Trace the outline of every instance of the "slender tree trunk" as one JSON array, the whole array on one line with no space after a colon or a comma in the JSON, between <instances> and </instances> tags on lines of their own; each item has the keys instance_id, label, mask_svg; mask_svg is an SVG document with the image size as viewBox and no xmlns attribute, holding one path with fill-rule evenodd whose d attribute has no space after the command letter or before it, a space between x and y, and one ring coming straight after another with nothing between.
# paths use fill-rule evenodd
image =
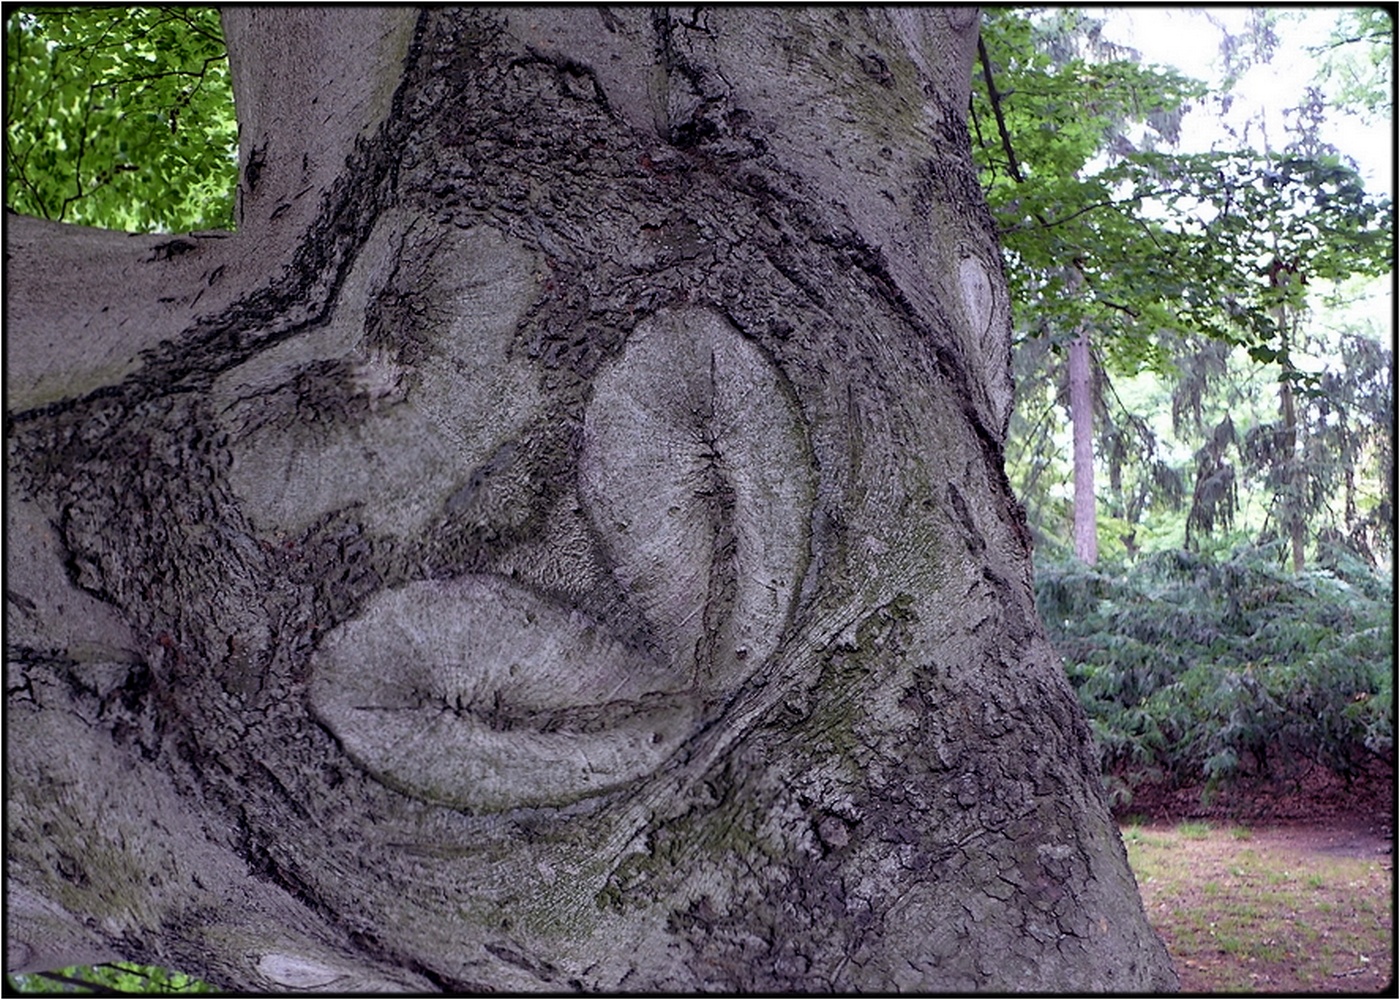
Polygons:
<instances>
[{"instance_id":1,"label":"slender tree trunk","mask_svg":"<svg viewBox=\"0 0 1400 1000\"><path fill-rule=\"evenodd\" d=\"M1279 382L1279 389L1283 474L1282 522L1289 538L1292 571L1300 574L1305 566L1306 520L1304 515L1308 473L1302 462L1293 383L1284 377ZM1291 348L1292 334L1288 304L1281 302L1273 312L1280 331L1282 353L1287 358ZM1270 270L1270 279L1275 288L1286 289L1300 280L1293 268L1279 266Z\"/></svg>"},{"instance_id":2,"label":"slender tree trunk","mask_svg":"<svg viewBox=\"0 0 1400 1000\"><path fill-rule=\"evenodd\" d=\"M1088 726L1034 615L1026 527L1000 467L1010 396L1008 303L991 225L972 168L964 118L977 24L965 8L482 9L231 8L226 15L244 155L240 232L226 237L133 237L10 220L7 522L8 958L20 970L113 956L185 969L234 989L529 991L1155 991L1175 986L1169 959L1147 922L1102 792Z\"/></svg>"},{"instance_id":3,"label":"slender tree trunk","mask_svg":"<svg viewBox=\"0 0 1400 1000\"><path fill-rule=\"evenodd\" d=\"M1091 566L1097 562L1098 548L1093 442L1093 393L1091 347L1087 329L1081 329L1080 334L1070 346L1069 359L1070 404L1072 424L1074 486L1073 499L1073 531L1075 555L1081 562Z\"/></svg>"},{"instance_id":4,"label":"slender tree trunk","mask_svg":"<svg viewBox=\"0 0 1400 1000\"><path fill-rule=\"evenodd\" d=\"M1302 492L1306 489L1305 472L1301 465L1295 400L1292 384L1286 380L1280 382L1280 414L1283 431L1283 446L1286 464L1284 518L1290 542L1292 572L1301 573L1305 566L1306 525L1302 512Z\"/></svg>"}]
</instances>

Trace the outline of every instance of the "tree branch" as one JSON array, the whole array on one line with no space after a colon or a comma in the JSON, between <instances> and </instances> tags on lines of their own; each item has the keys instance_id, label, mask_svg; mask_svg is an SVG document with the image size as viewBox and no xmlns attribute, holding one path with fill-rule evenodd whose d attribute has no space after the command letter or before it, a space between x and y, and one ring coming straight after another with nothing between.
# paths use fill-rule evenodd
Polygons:
<instances>
[{"instance_id":1,"label":"tree branch","mask_svg":"<svg viewBox=\"0 0 1400 1000\"><path fill-rule=\"evenodd\" d=\"M1121 203L1111 200L1105 200L1088 205L1070 214L1052 221L1044 219L1039 213L1034 213L1034 218L1039 228L1047 229L1064 224L1082 215L1100 208L1117 208ZM1032 227L1024 225L1018 225L999 230L999 235L1022 231Z\"/></svg>"},{"instance_id":2,"label":"tree branch","mask_svg":"<svg viewBox=\"0 0 1400 1000\"><path fill-rule=\"evenodd\" d=\"M1304 47L1309 53L1315 55L1350 44L1361 42L1368 42L1379 43L1386 39L1386 33L1378 31L1334 40L1325 44Z\"/></svg>"},{"instance_id":3,"label":"tree branch","mask_svg":"<svg viewBox=\"0 0 1400 1000\"><path fill-rule=\"evenodd\" d=\"M1012 146L1001 105L1002 94L996 88L990 62L983 39L979 35L978 42L978 58L982 66L984 79L1010 172L1014 180L1019 184L1025 182Z\"/></svg>"}]
</instances>

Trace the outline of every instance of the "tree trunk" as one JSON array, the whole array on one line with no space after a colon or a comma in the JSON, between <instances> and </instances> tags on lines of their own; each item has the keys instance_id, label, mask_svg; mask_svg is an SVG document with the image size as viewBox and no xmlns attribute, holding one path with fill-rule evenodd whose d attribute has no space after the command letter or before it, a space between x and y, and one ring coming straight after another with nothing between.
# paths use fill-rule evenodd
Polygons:
<instances>
[{"instance_id":1,"label":"tree trunk","mask_svg":"<svg viewBox=\"0 0 1400 1000\"><path fill-rule=\"evenodd\" d=\"M1281 454L1281 477L1282 485L1280 503L1282 525L1289 538L1291 570L1296 574L1305 569L1306 523L1306 497L1308 490L1308 471L1302 462L1296 406L1292 380L1282 376L1279 381ZM1289 308L1281 296L1279 304L1273 310L1280 334L1280 346L1283 356L1288 357L1291 349L1294 323ZM1299 277L1295 270L1285 267L1270 268L1270 284L1277 289L1296 287Z\"/></svg>"},{"instance_id":2,"label":"tree trunk","mask_svg":"<svg viewBox=\"0 0 1400 1000\"><path fill-rule=\"evenodd\" d=\"M243 136L240 232L140 238L9 219L7 718L10 755L8 956L17 970L114 957L180 968L232 989L654 991L1161 990L1176 980L1148 924L1101 792L1089 729L1034 615L1026 528L1000 468L1010 397L1008 305L997 250L970 160L964 117L976 19L968 9L435 9L233 8L225 15Z\"/></svg>"},{"instance_id":3,"label":"tree trunk","mask_svg":"<svg viewBox=\"0 0 1400 1000\"><path fill-rule=\"evenodd\" d=\"M1306 523L1304 515L1305 493L1307 489L1306 474L1301 462L1301 451L1298 440L1299 429L1292 383L1285 378L1279 382L1280 400L1280 412L1284 458L1284 520L1290 543L1290 562L1293 573L1301 573L1305 567Z\"/></svg>"},{"instance_id":4,"label":"tree trunk","mask_svg":"<svg viewBox=\"0 0 1400 1000\"><path fill-rule=\"evenodd\" d=\"M1090 343L1087 330L1083 329L1069 347L1069 389L1072 426L1074 486L1073 495L1073 533L1075 556L1089 567L1097 563L1098 550L1093 443L1093 416L1094 410Z\"/></svg>"}]
</instances>

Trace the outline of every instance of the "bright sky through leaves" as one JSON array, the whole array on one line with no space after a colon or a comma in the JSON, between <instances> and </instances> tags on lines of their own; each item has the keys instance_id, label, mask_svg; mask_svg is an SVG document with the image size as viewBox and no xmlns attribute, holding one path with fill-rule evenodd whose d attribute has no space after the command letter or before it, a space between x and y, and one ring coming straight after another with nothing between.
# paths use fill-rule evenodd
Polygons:
<instances>
[{"instance_id":1,"label":"bright sky through leaves","mask_svg":"<svg viewBox=\"0 0 1400 1000\"><path fill-rule=\"evenodd\" d=\"M1278 8L1221 7L1194 8L1138 5L1088 10L1091 15L1105 19L1104 38L1137 51L1144 62L1168 66L1209 84L1216 93L1225 91L1227 80L1222 45L1226 35L1247 36L1252 16L1261 9L1276 15L1271 26L1277 42L1267 61L1256 62L1228 84L1229 104L1224 113L1218 101L1199 102L1182 120L1180 151L1197 152L1249 147L1279 151L1288 141L1286 112L1303 102L1308 87L1318 86L1324 59L1330 53L1364 62L1367 56L1360 43L1328 49L1344 7ZM1320 125L1321 138L1354 163L1369 193L1394 199L1395 139L1393 106L1388 117L1373 116L1353 107L1346 112L1330 106ZM1388 343L1395 335L1393 285L1389 276L1370 280L1368 290L1351 308L1341 308L1326 317L1340 327L1369 327ZM1329 104L1338 98L1341 82L1334 77L1320 83ZM1298 351L1294 359L1306 370L1316 370L1325 362Z\"/></svg>"},{"instance_id":2,"label":"bright sky through leaves","mask_svg":"<svg viewBox=\"0 0 1400 1000\"><path fill-rule=\"evenodd\" d=\"M1223 119L1215 104L1201 104L1183 119L1181 149L1190 153L1249 146L1262 149L1266 140L1275 151L1287 143L1284 112L1302 102L1306 88L1315 82L1320 57L1310 50L1327 45L1342 6L1323 6L1312 8L1269 8L1283 14L1273 26L1279 44L1268 62L1252 66L1231 86L1232 104ZM1226 31L1237 36L1246 32L1251 9L1243 7L1184 8L1139 5L1089 10L1091 16L1105 18L1104 37L1138 51L1145 62L1173 67L1218 89L1224 78L1220 44ZM1332 111L1323 122L1322 137L1354 161L1370 192L1393 198L1394 138L1393 121L1365 121L1361 116Z\"/></svg>"}]
</instances>

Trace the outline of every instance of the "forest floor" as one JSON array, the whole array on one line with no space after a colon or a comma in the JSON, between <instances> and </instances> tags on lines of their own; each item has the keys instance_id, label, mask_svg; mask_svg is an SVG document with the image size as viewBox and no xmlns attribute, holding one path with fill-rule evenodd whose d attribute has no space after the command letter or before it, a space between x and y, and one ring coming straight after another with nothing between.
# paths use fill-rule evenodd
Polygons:
<instances>
[{"instance_id":1,"label":"forest floor","mask_svg":"<svg viewBox=\"0 0 1400 1000\"><path fill-rule=\"evenodd\" d=\"M1200 789L1139 790L1120 823L1148 916L1172 955L1183 991L1197 993L1375 993L1395 990L1395 787L1393 767L1387 763L1348 785L1331 775L1314 773L1300 781L1235 788L1204 801Z\"/></svg>"}]
</instances>

